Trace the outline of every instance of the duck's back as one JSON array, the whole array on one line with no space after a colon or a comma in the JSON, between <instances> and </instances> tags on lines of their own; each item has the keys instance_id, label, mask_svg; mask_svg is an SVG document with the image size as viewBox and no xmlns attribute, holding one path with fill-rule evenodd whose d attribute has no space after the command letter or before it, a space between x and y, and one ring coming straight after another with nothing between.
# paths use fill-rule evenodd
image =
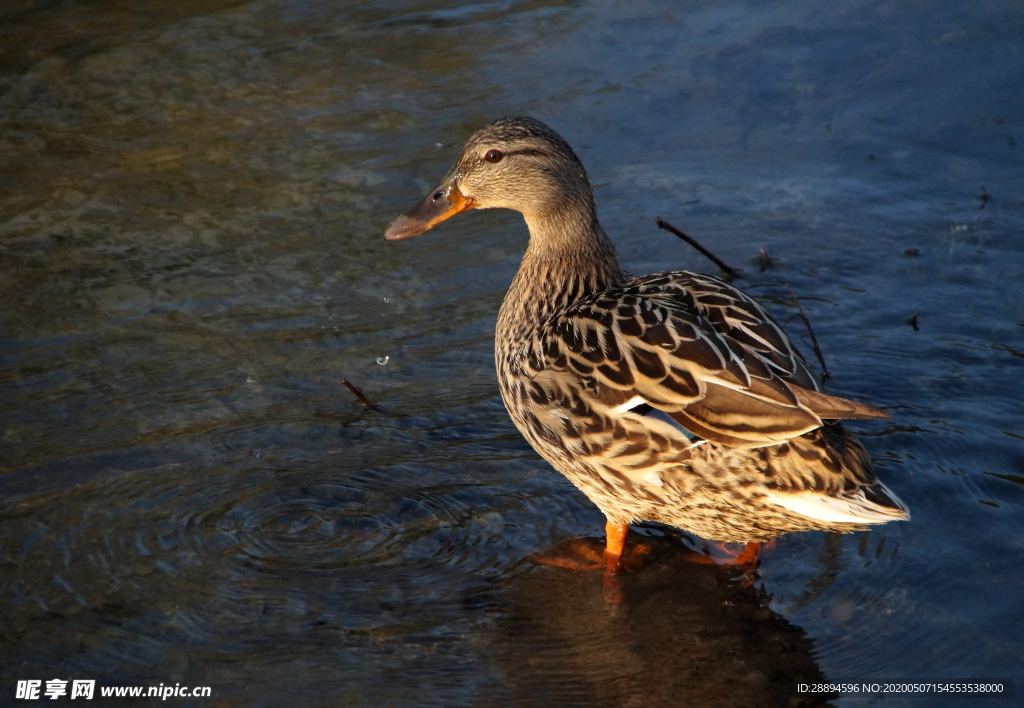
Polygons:
<instances>
[{"instance_id":1,"label":"duck's back","mask_svg":"<svg viewBox=\"0 0 1024 708\"><path fill-rule=\"evenodd\" d=\"M813 528L847 530L907 515L902 502L880 485L862 445L835 419L889 416L875 408L825 394L803 357L770 315L743 291L713 276L684 272L669 272L632 279L573 300L570 296L536 298L550 308L531 317L529 283L513 286L499 319L496 352L502 395L515 424L542 455L592 499L615 524L644 519L665 522L716 540L741 541L761 540L786 532Z\"/></svg>"}]
</instances>

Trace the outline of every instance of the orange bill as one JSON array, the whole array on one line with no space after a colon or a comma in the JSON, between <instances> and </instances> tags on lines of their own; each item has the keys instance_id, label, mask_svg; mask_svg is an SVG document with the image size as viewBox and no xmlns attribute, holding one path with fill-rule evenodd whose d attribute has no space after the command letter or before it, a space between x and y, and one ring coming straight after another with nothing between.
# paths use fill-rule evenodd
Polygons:
<instances>
[{"instance_id":1,"label":"orange bill","mask_svg":"<svg viewBox=\"0 0 1024 708\"><path fill-rule=\"evenodd\" d=\"M398 218L389 225L385 233L385 240L399 240L419 235L439 223L459 213L475 207L475 201L464 197L453 179L445 181L429 194L419 203L406 213Z\"/></svg>"}]
</instances>

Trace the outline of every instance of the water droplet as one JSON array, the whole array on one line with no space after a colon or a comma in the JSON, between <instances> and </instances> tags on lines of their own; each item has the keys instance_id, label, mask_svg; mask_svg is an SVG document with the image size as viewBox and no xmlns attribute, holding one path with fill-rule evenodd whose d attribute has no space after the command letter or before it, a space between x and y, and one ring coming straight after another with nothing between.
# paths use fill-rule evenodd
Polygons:
<instances>
[{"instance_id":1,"label":"water droplet","mask_svg":"<svg viewBox=\"0 0 1024 708\"><path fill-rule=\"evenodd\" d=\"M376 364L383 366L388 363L390 356L386 355L376 357Z\"/></svg>"}]
</instances>

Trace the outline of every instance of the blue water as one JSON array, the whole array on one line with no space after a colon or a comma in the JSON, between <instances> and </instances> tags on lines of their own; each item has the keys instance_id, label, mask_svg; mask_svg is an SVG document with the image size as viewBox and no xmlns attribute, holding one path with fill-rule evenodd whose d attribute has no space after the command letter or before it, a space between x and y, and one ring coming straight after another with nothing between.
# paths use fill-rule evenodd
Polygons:
<instances>
[{"instance_id":1,"label":"blue water","mask_svg":"<svg viewBox=\"0 0 1024 708\"><path fill-rule=\"evenodd\" d=\"M0 704L14 703L17 680L95 679L98 686L210 685L211 699L168 699L182 705L814 705L800 681L1021 678L1024 486L1024 308L1020 284L1024 266L1024 11L1018 3L859 2L503 3L261 1L234 3L96 0L0 8L0 473ZM793 534L766 553L753 588L723 570L683 562L691 537L648 526L655 560L625 580L623 603L604 603L600 576L532 564L529 556L604 533L601 513L536 455L511 424L497 393L492 353L495 315L527 242L519 215L470 212L411 242L384 243L383 227L437 183L471 133L490 118L533 114L570 141L591 174L602 222L631 272L716 267L654 224L657 215L685 230L745 274L736 282L766 303L782 323L795 315L787 284L800 296L830 370L829 392L889 408L892 421L855 425L887 484L912 507L913 520L851 535ZM828 698L832 705L1015 705L1008 696L848 696ZM356 384L381 411L366 409L342 382ZM812 357L798 318L786 328ZM777 260L761 271L760 248Z\"/></svg>"}]
</instances>

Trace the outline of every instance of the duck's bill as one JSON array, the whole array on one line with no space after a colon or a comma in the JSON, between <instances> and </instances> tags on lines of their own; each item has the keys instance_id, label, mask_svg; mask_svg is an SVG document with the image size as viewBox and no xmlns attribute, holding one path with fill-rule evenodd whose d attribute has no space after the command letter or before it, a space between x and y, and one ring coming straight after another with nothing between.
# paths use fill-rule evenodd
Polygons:
<instances>
[{"instance_id":1,"label":"duck's bill","mask_svg":"<svg viewBox=\"0 0 1024 708\"><path fill-rule=\"evenodd\" d=\"M398 240L416 236L428 230L437 224L457 214L474 207L476 202L465 197L454 182L444 182L430 192L422 201L390 224L385 233L385 240Z\"/></svg>"}]
</instances>

